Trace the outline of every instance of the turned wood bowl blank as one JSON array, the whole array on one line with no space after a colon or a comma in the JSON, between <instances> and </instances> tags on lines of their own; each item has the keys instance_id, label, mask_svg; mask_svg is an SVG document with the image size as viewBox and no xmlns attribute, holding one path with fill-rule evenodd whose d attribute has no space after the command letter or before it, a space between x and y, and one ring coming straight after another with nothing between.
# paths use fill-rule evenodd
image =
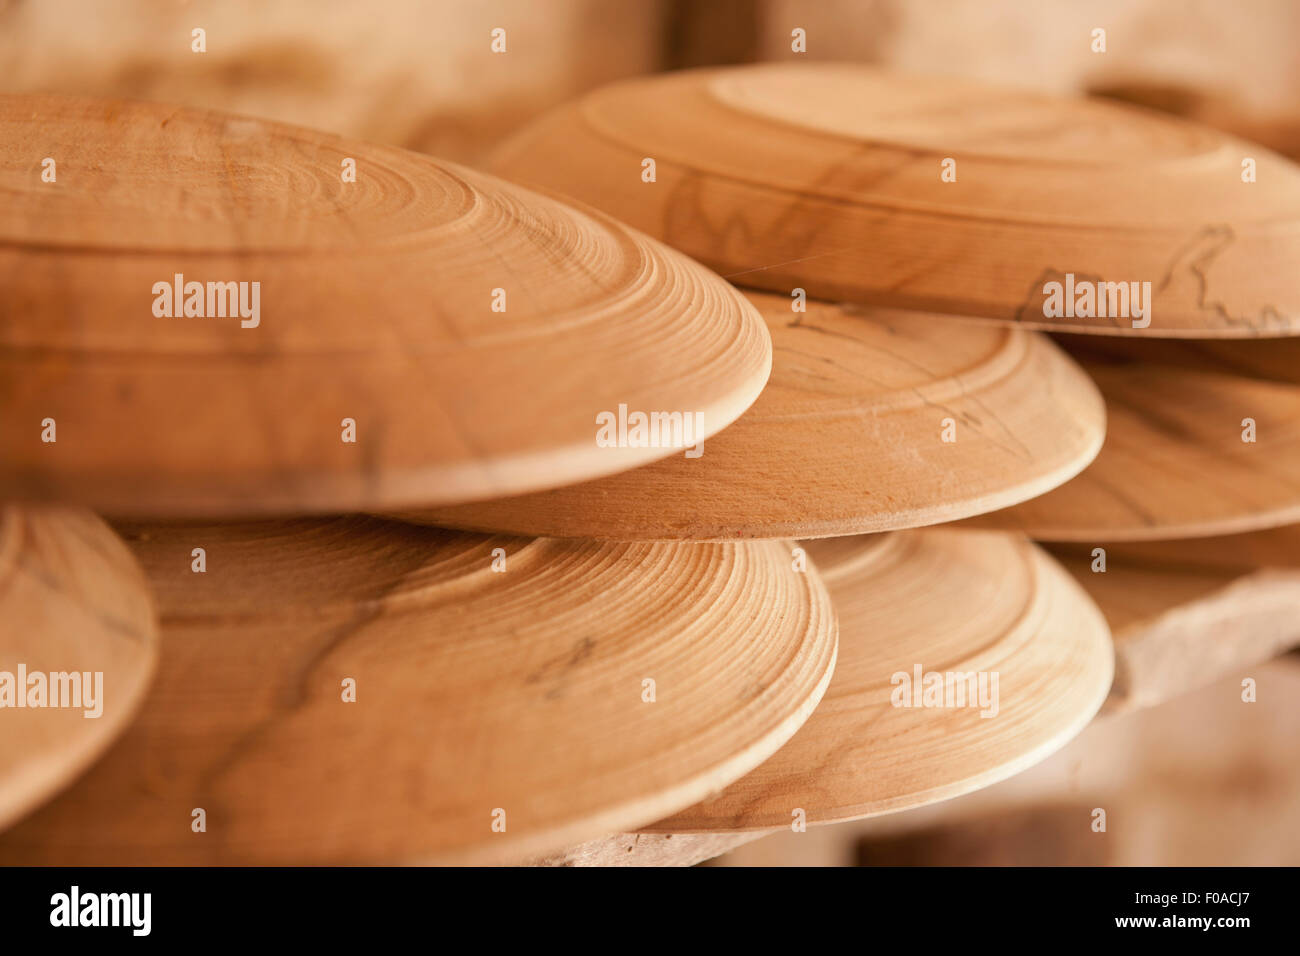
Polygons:
<instances>
[{"instance_id":1,"label":"turned wood bowl blank","mask_svg":"<svg viewBox=\"0 0 1300 956\"><path fill-rule=\"evenodd\" d=\"M758 314L737 292L698 264L593 210L581 210L464 168L406 151L226 114L121 101L42 96L0 96L0 382L6 411L0 423L0 496L73 501L127 517L207 517L437 505L536 490L616 472L672 453L666 448L597 446L597 415L618 410L697 412L706 437L730 423L758 396L770 370L770 343ZM42 182L42 156L57 160L57 181ZM342 181L345 160L356 162L356 182ZM54 419L56 442L43 441L47 419Z\"/></svg>"},{"instance_id":2,"label":"turned wood bowl blank","mask_svg":"<svg viewBox=\"0 0 1300 956\"><path fill-rule=\"evenodd\" d=\"M136 723L81 782L0 838L0 861L33 863L270 864L518 861L643 825L701 799L752 769L787 741L815 707L830 680L837 632L827 593L814 572L793 571L789 543L623 545L484 537L356 517L211 525L180 523L123 527L159 595L163 651L155 683ZM206 547L206 573L191 572L191 550ZM206 833L191 832L193 809L206 811ZM505 829L492 829L498 809Z\"/></svg>"},{"instance_id":3,"label":"turned wood bowl blank","mask_svg":"<svg viewBox=\"0 0 1300 956\"><path fill-rule=\"evenodd\" d=\"M1037 498L967 520L970 527L1022 531L1039 540L1102 543L1230 535L1300 522L1300 340L1285 339L1262 342L1136 342L1072 336L1062 339L1098 385L1107 405L1107 431L1104 445L1094 461L1075 478Z\"/></svg>"},{"instance_id":4,"label":"turned wood bowl blank","mask_svg":"<svg viewBox=\"0 0 1300 956\"><path fill-rule=\"evenodd\" d=\"M143 575L127 547L97 516L78 509L22 508L10 505L0 509L0 694L0 830L75 780L126 728L138 710L156 665L158 644L155 610Z\"/></svg>"},{"instance_id":5,"label":"turned wood bowl blank","mask_svg":"<svg viewBox=\"0 0 1300 956\"><path fill-rule=\"evenodd\" d=\"M1292 334L1300 330L1300 169L1272 151L1209 128L1127 105L992 87L954 77L917 77L848 64L761 64L630 79L595 91L535 121L497 150L490 166L496 173L585 200L710 265L732 282L787 293L797 286L818 298L1014 322L1042 328L1147 336L1231 337ZM1108 300L1107 315L1084 316L1081 283L1150 283L1151 307L1144 319ZM1074 282L1079 315L1046 315L1045 285ZM1245 159L1256 162L1255 182L1242 182ZM945 160L954 160L955 182L941 179ZM654 182L642 180L647 160L654 160Z\"/></svg>"},{"instance_id":6,"label":"turned wood bowl blank","mask_svg":"<svg viewBox=\"0 0 1300 956\"><path fill-rule=\"evenodd\" d=\"M1081 588L1045 552L1018 535L935 529L882 536L845 537L807 543L830 591L840 622L840 647L835 673L819 708L788 744L756 769L712 798L643 829L660 833L782 829L791 826L799 809L807 823L832 823L921 806L979 789L1027 768L1061 747L1090 721L1105 697L1112 678L1112 646L1104 618ZM986 678L987 697L997 707L962 705L955 687L928 702L920 693L931 674L997 674L997 696ZM922 669L922 685L907 699L901 693L918 666ZM949 706L930 706L936 698Z\"/></svg>"},{"instance_id":7,"label":"turned wood bowl blank","mask_svg":"<svg viewBox=\"0 0 1300 956\"><path fill-rule=\"evenodd\" d=\"M402 515L410 519L479 530L619 540L809 537L865 533L934 524L992 510L1042 494L1074 476L1098 453L1105 430L1104 408L1093 382L1044 335L1013 328L960 322L939 317L860 310L855 314L833 305L809 302L806 313L793 312L789 298L753 293L750 298L766 319L774 347L772 379L761 397L738 421L704 444L700 458L679 455L614 476L542 493Z\"/></svg>"}]
</instances>

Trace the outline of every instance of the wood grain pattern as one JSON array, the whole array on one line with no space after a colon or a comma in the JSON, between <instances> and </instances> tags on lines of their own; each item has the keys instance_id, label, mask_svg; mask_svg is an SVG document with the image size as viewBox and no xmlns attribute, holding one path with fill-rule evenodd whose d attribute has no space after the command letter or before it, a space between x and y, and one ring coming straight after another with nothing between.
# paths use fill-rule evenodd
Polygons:
<instances>
[{"instance_id":1,"label":"wood grain pattern","mask_svg":"<svg viewBox=\"0 0 1300 956\"><path fill-rule=\"evenodd\" d=\"M789 828L795 808L804 809L808 823L833 823L915 807L967 793L1017 773L1059 748L1087 724L1103 701L1112 677L1112 649L1104 618L1079 586L1046 554L1020 536L935 529L891 535L827 539L807 545L831 593L840 620L841 642L835 674L819 708L792 740L773 757L716 796L644 829L657 833ZM999 674L997 714L984 718L979 707L893 707L894 674L912 675L917 664L926 672L987 672Z\"/></svg>"},{"instance_id":2,"label":"wood grain pattern","mask_svg":"<svg viewBox=\"0 0 1300 956\"><path fill-rule=\"evenodd\" d=\"M0 830L71 782L122 732L138 709L156 665L158 639L155 612L143 575L126 547L102 521L89 512L71 509L27 509L0 505Z\"/></svg>"},{"instance_id":3,"label":"wood grain pattern","mask_svg":"<svg viewBox=\"0 0 1300 956\"><path fill-rule=\"evenodd\" d=\"M1269 660L1300 643L1300 525L1240 535L1175 541L1105 544L1106 572L1094 572L1095 557L1087 545L1056 545L1051 550L1095 600L1107 618L1114 636L1116 658L1115 679L1103 710L1118 712L1153 706Z\"/></svg>"},{"instance_id":4,"label":"wood grain pattern","mask_svg":"<svg viewBox=\"0 0 1300 956\"><path fill-rule=\"evenodd\" d=\"M1097 543L1227 535L1300 522L1300 342L1287 339L1264 342L1171 343L1111 341L1098 349L1093 337L1076 352L1101 390L1107 406L1107 438L1095 461L1077 477L1042 496L1004 510L969 519L970 526L1022 531L1038 539ZM1244 421L1255 421L1255 442L1243 441ZM1070 338L1066 344L1074 350L1080 339Z\"/></svg>"},{"instance_id":5,"label":"wood grain pattern","mask_svg":"<svg viewBox=\"0 0 1300 956\"><path fill-rule=\"evenodd\" d=\"M164 650L157 679L140 717L113 750L77 786L0 838L0 861L43 863L271 864L519 861L638 826L688 805L753 768L786 741L816 706L830 678L837 633L829 600L816 575L792 572L788 543L626 545L492 538L349 517L217 525L138 525L125 529L160 598ZM195 546L207 547L207 573L192 574L189 554ZM207 832L191 833L191 811L206 809ZM506 571L491 570L495 547L506 551ZM645 679L656 681L656 702L642 701ZM341 699L346 678L355 679L356 702ZM505 810L506 832L491 831L496 809Z\"/></svg>"},{"instance_id":6,"label":"wood grain pattern","mask_svg":"<svg viewBox=\"0 0 1300 956\"><path fill-rule=\"evenodd\" d=\"M620 540L815 537L892 530L957 519L1038 495L1074 476L1098 453L1105 430L1103 402L1088 377L1041 334L905 313L850 312L838 306L809 302L806 313L792 313L790 299L755 293L748 296L765 317L774 348L772 379L754 406L723 433L705 443L703 455L693 460L678 456L614 476L533 495L439 509L403 517L476 530ZM955 441L943 441L945 420L953 421Z\"/></svg>"},{"instance_id":7,"label":"wood grain pattern","mask_svg":"<svg viewBox=\"0 0 1300 956\"><path fill-rule=\"evenodd\" d=\"M1300 169L1267 149L1191 123L1124 105L988 87L964 80L883 73L860 65L786 63L687 72L627 81L603 88L540 119L505 144L492 158L493 171L522 182L542 184L591 203L701 260L735 282L786 293L796 285L824 299L1018 322L1037 327L1158 336L1243 336L1291 334L1300 330L1300 274L1293 267L1300 239ZM1046 318L1042 285L1068 274L1094 281L1151 282L1154 302L1149 328L1136 331L1130 318ZM1257 182L1241 182L1243 157L1257 160ZM640 181L642 159L656 160L656 183ZM956 159L956 182L940 181L943 159Z\"/></svg>"},{"instance_id":8,"label":"wood grain pattern","mask_svg":"<svg viewBox=\"0 0 1300 956\"><path fill-rule=\"evenodd\" d=\"M0 424L0 493L20 499L72 499L118 515L190 517L434 505L531 491L615 472L673 453L673 449L596 446L596 415L619 408L699 412L705 435L725 427L757 397L770 370L770 344L759 316L736 291L691 261L594 211L581 211L473 171L405 151L231 115L112 100L7 95L0 102L0 377L6 414ZM186 282L239 282L260 283L259 324L237 317L158 317L154 287L180 274ZM42 156L57 159L57 183L42 182ZM45 418L57 421L57 444L40 441ZM356 159L356 183L341 182L343 159ZM345 417L356 421L356 443L341 441ZM504 312L493 311L495 289L505 290Z\"/></svg>"}]
</instances>

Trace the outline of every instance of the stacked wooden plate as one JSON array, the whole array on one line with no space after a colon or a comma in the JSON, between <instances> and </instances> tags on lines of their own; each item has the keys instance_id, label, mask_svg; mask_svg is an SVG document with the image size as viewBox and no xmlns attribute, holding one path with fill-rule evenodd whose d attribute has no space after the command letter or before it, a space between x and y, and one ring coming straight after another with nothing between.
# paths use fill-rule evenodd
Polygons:
<instances>
[{"instance_id":1,"label":"stacked wooden plate","mask_svg":"<svg viewBox=\"0 0 1300 956\"><path fill-rule=\"evenodd\" d=\"M0 861L134 863L349 863L507 861L645 822L690 803L752 768L786 741L823 696L835 658L835 632L829 598L815 576L790 574L786 549L776 544L607 544L495 538L346 517L210 525L176 524L124 527L158 594L163 626L162 661L143 713L104 761L66 793L0 839ZM208 572L190 573L194 545L206 548ZM205 818L206 834L190 831L194 812Z\"/></svg>"},{"instance_id":2,"label":"stacked wooden plate","mask_svg":"<svg viewBox=\"0 0 1300 956\"><path fill-rule=\"evenodd\" d=\"M1120 104L989 88L954 77L928 79L839 64L769 64L631 80L599 90L539 121L500 148L495 171L582 198L712 266L735 282L787 293L796 285L821 298L1018 322L1046 329L1134 334L1242 337L1300 331L1300 276L1292 266L1300 240L1300 169L1266 149L1201 126ZM1076 301L1046 310L1045 283L1151 282L1147 316L1122 316ZM1253 159L1255 182L1243 183L1243 159Z\"/></svg>"},{"instance_id":3,"label":"stacked wooden plate","mask_svg":"<svg viewBox=\"0 0 1300 956\"><path fill-rule=\"evenodd\" d=\"M836 654L836 623L819 577L794 571L781 543L613 544L487 538L352 516L211 522L214 517L444 505L593 478L675 453L670 447L593 441L596 416L619 407L690 410L694 441L709 439L755 401L769 374L772 350L764 322L744 296L697 264L613 220L429 158L255 120L144 104L46 97L0 99L0 171L8 200L0 212L4 415L0 493L11 500L90 504L119 520L135 559L98 519L79 512L6 510L2 542L6 631L0 647L0 825L9 824L76 776L121 733L108 755L53 802L0 837L0 860L62 863L466 861L522 858L664 817L746 773L793 735L825 691ZM76 711L26 689L38 672L86 677ZM136 561L142 564L161 611L160 636Z\"/></svg>"},{"instance_id":4,"label":"stacked wooden plate","mask_svg":"<svg viewBox=\"0 0 1300 956\"><path fill-rule=\"evenodd\" d=\"M667 462L567 489L440 510L436 520L488 530L594 534L607 522L623 535L631 524L663 537L786 534L807 537L904 528L981 512L965 526L1096 545L1244 531L1300 520L1300 463L1289 446L1300 438L1293 342L1174 342L1292 335L1300 315L1300 274L1285 266L1300 223L1300 170L1262 148L1201 127L1127 107L889 75L861 67L766 65L635 80L603 89L535 123L497 151L494 171L589 202L699 258L733 281L781 294L759 300L774 336L773 385L753 409L715 442L720 458L762 431L773 436L766 452L727 468L742 480L728 485L702 468L674 481ZM864 461L851 468L830 464L846 452L790 440L768 422L796 423L809 413L776 388L814 392L793 370L829 391L842 368L857 376L864 394L882 392L872 373L892 366L943 378L945 355L958 359L964 329L1011 337L1016 327L1075 332L1058 343L1078 357L1103 394L1110 431L1096 461L1046 494L1041 484L1001 511L982 486L989 473L958 453L943 459L922 428L893 427L903 442L857 446ZM1197 544L1222 556L1216 586L1167 551L1148 554L1166 583L1152 589L1133 567L1144 558L1119 553L1103 579L1089 547L1083 575L1075 552L1060 553L1119 630L1119 681L1111 706L1150 703L1285 647L1299 631L1289 621L1286 568L1295 562L1280 531L1266 555L1248 541ZM844 819L925 801L881 769L895 765L925 781L923 753L892 763L886 756L887 722L818 738L859 655L847 581L821 563L841 617L841 657L826 704L778 756L718 796L653 828L695 833L786 826L796 805L809 821ZM979 427L956 411L948 437L983 442L1003 426L1017 441L1002 445L1006 470L1029 482L1050 460L1015 425L1025 416L1059 407L1063 394L1040 377L1022 399L1005 401L972 369L981 386L957 389ZM924 497L889 482L907 469L951 482L938 495L944 509L926 515ZM852 363L869 331L828 326L825 316L890 330L876 340L890 356ZM904 402L887 397L867 417L867 440L889 435ZM843 786L854 765L847 738L867 741L858 759L871 785ZM960 787L962 760L943 754L955 777L928 792ZM1124 613L1124 592L1152 597L1141 613ZM848 484L859 513L846 516L836 495ZM806 295L837 301L790 315ZM771 478L772 491L753 493L749 471ZM888 517L860 514L882 498L893 506ZM1093 419L1091 408L1074 401L1075 428ZM980 768L995 775L999 763L986 749ZM908 352L915 334L929 336L924 348ZM870 476L867 489L855 488L851 473ZM782 523L781 506L803 522ZM877 683L889 675L863 663ZM952 733L954 752L971 752Z\"/></svg>"},{"instance_id":5,"label":"stacked wooden plate","mask_svg":"<svg viewBox=\"0 0 1300 956\"><path fill-rule=\"evenodd\" d=\"M7 826L72 780L105 750L138 709L157 661L158 639L154 607L145 581L129 552L102 521L89 512L73 509L26 509L10 506L0 509L0 716L0 827Z\"/></svg>"},{"instance_id":6,"label":"stacked wooden plate","mask_svg":"<svg viewBox=\"0 0 1300 956\"><path fill-rule=\"evenodd\" d=\"M1103 452L1079 477L1040 498L970 521L984 528L1018 528L1042 540L1058 542L1058 553L1106 612L1115 633L1118 675L1108 708L1146 707L1271 657L1300 642L1295 569L1300 560L1300 376L1300 340L1127 342L1070 336L1061 341L1086 367L1106 397L1109 426Z\"/></svg>"},{"instance_id":7,"label":"stacked wooden plate","mask_svg":"<svg viewBox=\"0 0 1300 956\"><path fill-rule=\"evenodd\" d=\"M1148 341L1079 362L1038 328L1217 338L1290 333L1300 306L1291 221L1300 215L1300 172L1260 154L1258 185L1234 178L1243 143L1133 110L835 68L758 67L663 76L604 89L542 121L502 149L494 170L524 186L411 153L251 119L145 104L47 97L0 98L0 275L4 296L0 496L13 502L1 552L26 635L0 643L6 664L112 676L114 720L87 732L59 710L0 711L1 861L56 863L694 862L762 832L903 810L979 789L1043 759L1090 721L1110 691L1114 656L1106 620L1083 586L1025 534L1082 541L1244 530L1289 521L1290 380L1231 358L1161 358L1162 380L1144 396ZM1109 474L1142 456L1145 426L1212 463L1147 506ZM1257 444L1229 455L1209 414L1253 419ZM1155 483L1180 466L1154 455L1135 476ZM74 506L108 514L135 558L100 523ZM1239 495L1195 495L1218 476ZM1090 282L1107 306L1073 297ZM1267 435L1269 478L1255 471Z\"/></svg>"},{"instance_id":8,"label":"stacked wooden plate","mask_svg":"<svg viewBox=\"0 0 1300 956\"><path fill-rule=\"evenodd\" d=\"M734 539L848 535L921 526L978 514L1039 495L1074 476L1096 456L1105 432L1104 404L1089 378L1043 335L1012 328L953 323L940 317L851 311L826 303L808 303L806 312L792 313L789 299L756 293L748 295L766 320L774 348L772 380L756 404L694 459L681 455L605 478L541 493L439 509L406 517L470 529L625 540Z\"/></svg>"},{"instance_id":9,"label":"stacked wooden plate","mask_svg":"<svg viewBox=\"0 0 1300 956\"><path fill-rule=\"evenodd\" d=\"M0 330L7 414L0 425L1 493L11 497L79 500L120 516L240 515L458 503L588 479L664 457L669 449L628 445L599 448L592 439L594 416L619 406L697 411L701 441L733 421L759 394L770 370L770 342L756 312L738 293L691 261L593 211L579 211L471 171L407 152L232 116L142 104L46 97L0 98L0 160L4 165L6 201L0 212L0 269L6 320ZM41 156L63 159L54 184L41 181ZM40 441L46 418L55 421L57 444Z\"/></svg>"}]
</instances>

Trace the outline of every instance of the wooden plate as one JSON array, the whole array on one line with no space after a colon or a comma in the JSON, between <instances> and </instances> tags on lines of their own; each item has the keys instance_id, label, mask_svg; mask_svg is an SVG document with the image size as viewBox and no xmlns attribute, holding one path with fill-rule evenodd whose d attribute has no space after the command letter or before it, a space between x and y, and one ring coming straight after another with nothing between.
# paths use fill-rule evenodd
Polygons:
<instances>
[{"instance_id":1,"label":"wooden plate","mask_svg":"<svg viewBox=\"0 0 1300 956\"><path fill-rule=\"evenodd\" d=\"M492 160L494 172L581 198L712 266L736 283L787 292L797 285L816 297L1025 323L1037 327L1162 336L1246 336L1300 332L1300 169L1265 148L1171 117L1106 101L1056 98L956 79L897 75L848 64L764 64L663 75L611 85L542 118L505 144ZM1077 297L1084 282L1150 282L1152 296L1148 327L1134 330L1132 315L1078 318L1044 315L1045 285L1071 275ZM1243 158L1256 160L1255 183L1242 182ZM941 179L946 159L955 160L955 182ZM643 182L643 163L654 160L655 182Z\"/></svg>"},{"instance_id":2,"label":"wooden plate","mask_svg":"<svg viewBox=\"0 0 1300 956\"><path fill-rule=\"evenodd\" d=\"M100 519L85 510L25 508L0 506L0 829L6 826L71 782L99 756L128 724L143 698L157 659L157 630L153 605L142 574L127 548Z\"/></svg>"},{"instance_id":3,"label":"wooden plate","mask_svg":"<svg viewBox=\"0 0 1300 956\"><path fill-rule=\"evenodd\" d=\"M755 405L723 434L706 442L699 458L678 456L607 478L532 495L441 509L413 516L436 524L515 533L617 539L708 539L828 536L911 527L956 519L1038 495L1072 477L1096 455L1105 431L1103 403L1087 376L1041 334L911 314L851 314L836 306L808 302L807 313L793 313L789 298L751 294L768 325L774 348L773 377Z\"/></svg>"},{"instance_id":4,"label":"wooden plate","mask_svg":"<svg viewBox=\"0 0 1300 956\"><path fill-rule=\"evenodd\" d=\"M1099 456L1079 476L1047 494L1008 509L971 519L970 526L1023 531L1038 539L1097 543L1226 535L1300 522L1300 342L1288 339L1265 342L1171 343L1110 341L1102 354L1087 346L1076 353L1100 388L1107 405L1107 436ZM1247 419L1254 420L1254 442L1243 441ZM1077 337L1065 343L1074 350Z\"/></svg>"},{"instance_id":5,"label":"wooden plate","mask_svg":"<svg viewBox=\"0 0 1300 956\"><path fill-rule=\"evenodd\" d=\"M920 806L976 790L1030 766L1064 744L1090 720L1105 697L1112 677L1112 649L1104 618L1075 582L1040 549L1018 536L938 529L892 535L829 539L808 544L832 596L842 628L836 673L818 710L793 739L772 758L716 796L644 829L658 833L789 828L801 809L808 824L837 822ZM991 707L894 706L919 666L923 689L932 674L985 673L986 703L993 703L992 674L997 673L996 714Z\"/></svg>"},{"instance_id":6,"label":"wooden plate","mask_svg":"<svg viewBox=\"0 0 1300 956\"><path fill-rule=\"evenodd\" d=\"M126 530L159 593L165 649L155 685L139 720L80 784L0 839L0 860L11 862L206 864L272 864L517 861L639 826L682 808L747 772L782 745L816 706L831 676L837 636L829 599L815 573L795 573L788 543L618 545L482 537L356 517L224 525L160 524ZM191 572L194 547L206 547L206 573ZM207 832L191 832L192 813L204 809Z\"/></svg>"},{"instance_id":7,"label":"wooden plate","mask_svg":"<svg viewBox=\"0 0 1300 956\"><path fill-rule=\"evenodd\" d=\"M1300 643L1300 526L1294 526L1239 535L1175 541L1099 545L1104 551L1104 571L1095 550L1086 545L1055 545L1051 550L1095 600L1111 625L1116 651L1115 679L1104 710L1127 711L1158 704L1273 658Z\"/></svg>"},{"instance_id":8,"label":"wooden plate","mask_svg":"<svg viewBox=\"0 0 1300 956\"><path fill-rule=\"evenodd\" d=\"M111 100L0 96L0 287L0 390L6 413L0 424L0 494L27 499L71 499L117 514L194 516L434 505L531 491L608 474L674 453L670 448L598 447L596 416L617 410L699 412L700 434L711 435L739 415L758 395L770 369L770 344L758 315L732 288L693 262L598 213L575 209L472 171L409 152L224 114ZM256 318L162 317L177 276L202 285L202 311L230 311L227 290L259 295ZM42 156L55 159L56 182L42 182ZM348 158L356 161L356 182L340 181ZM44 442L46 419L54 419L56 443Z\"/></svg>"},{"instance_id":9,"label":"wooden plate","mask_svg":"<svg viewBox=\"0 0 1300 956\"><path fill-rule=\"evenodd\" d=\"M1096 719L1056 754L1013 778L957 800L913 811L834 827L768 834L719 861L724 866L945 865L1275 866L1300 864L1300 770L1295 743L1300 734L1300 655L1289 655L1223 679L1156 708ZM943 855L887 859L879 852L887 842L924 839L959 827L971 838L940 846ZM1241 679L1248 675L1257 680L1257 702L1243 703ZM871 841L878 851L867 858L853 853L858 838ZM1092 830L1095 808L1105 809L1108 827L1105 834Z\"/></svg>"}]
</instances>

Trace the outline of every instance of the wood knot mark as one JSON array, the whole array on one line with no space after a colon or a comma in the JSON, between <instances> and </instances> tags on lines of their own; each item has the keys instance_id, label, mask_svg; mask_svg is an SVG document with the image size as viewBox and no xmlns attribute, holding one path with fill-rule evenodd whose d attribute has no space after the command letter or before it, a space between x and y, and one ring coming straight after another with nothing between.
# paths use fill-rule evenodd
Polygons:
<instances>
[{"instance_id":1,"label":"wood knot mark","mask_svg":"<svg viewBox=\"0 0 1300 956\"><path fill-rule=\"evenodd\" d=\"M548 682L551 686L546 690L545 699L552 700L560 698L564 692L570 675L575 668L592 656L597 642L591 637L583 637L577 641L567 653L551 659L525 678L525 683L530 685Z\"/></svg>"}]
</instances>

